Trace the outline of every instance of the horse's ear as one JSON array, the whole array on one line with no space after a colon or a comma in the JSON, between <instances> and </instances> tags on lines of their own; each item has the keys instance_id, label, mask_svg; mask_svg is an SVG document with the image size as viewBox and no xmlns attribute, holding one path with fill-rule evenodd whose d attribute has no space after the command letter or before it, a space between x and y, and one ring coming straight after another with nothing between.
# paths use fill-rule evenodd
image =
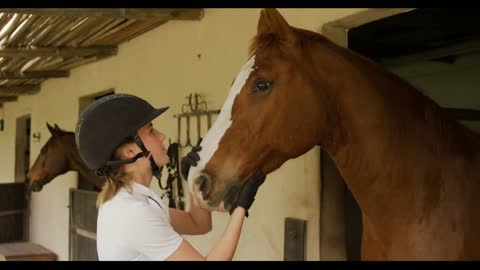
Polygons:
<instances>
[{"instance_id":1,"label":"horse's ear","mask_svg":"<svg viewBox=\"0 0 480 270\"><path fill-rule=\"evenodd\" d=\"M293 41L295 34L294 36L293 30L287 22L283 17L276 9L272 8L268 8L266 9L262 9L257 27L257 33L258 35L270 33L274 33L279 35L282 39L286 40Z\"/></svg>"},{"instance_id":2,"label":"horse's ear","mask_svg":"<svg viewBox=\"0 0 480 270\"><path fill-rule=\"evenodd\" d=\"M64 133L66 132L63 130L55 123L54 126L57 132Z\"/></svg>"},{"instance_id":3,"label":"horse's ear","mask_svg":"<svg viewBox=\"0 0 480 270\"><path fill-rule=\"evenodd\" d=\"M55 136L57 133L56 129L53 127L47 122L46 124L48 129L53 136Z\"/></svg>"}]
</instances>

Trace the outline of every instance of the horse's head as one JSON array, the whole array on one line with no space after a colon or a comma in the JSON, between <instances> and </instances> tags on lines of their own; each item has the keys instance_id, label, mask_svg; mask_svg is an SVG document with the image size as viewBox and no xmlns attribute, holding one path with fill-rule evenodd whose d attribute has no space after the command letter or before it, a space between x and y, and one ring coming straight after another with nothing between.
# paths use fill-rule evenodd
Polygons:
<instances>
[{"instance_id":1,"label":"horse's head","mask_svg":"<svg viewBox=\"0 0 480 270\"><path fill-rule=\"evenodd\" d=\"M261 12L258 24L258 31L251 48L251 57L234 80L229 94L216 121L201 143L202 149L198 166L192 168L188 178L189 186L196 204L209 210L223 211L228 210L236 199L240 188L247 178L259 170L267 174L277 169L289 159L297 157L305 153L317 144L319 135L317 129L320 124L318 119L319 109L317 93L309 82L316 79L313 72L303 63L310 60L303 52L303 46L308 46L302 39L305 31L291 27L275 9L268 9Z\"/></svg>"},{"instance_id":2,"label":"horse's head","mask_svg":"<svg viewBox=\"0 0 480 270\"><path fill-rule=\"evenodd\" d=\"M56 124L52 127L47 123L48 129L52 135L42 148L40 153L33 165L27 174L27 183L26 183L31 191L39 191L56 176L66 173L69 169L68 155L71 151L68 149L75 149L75 143L73 133L61 130Z\"/></svg>"}]
</instances>

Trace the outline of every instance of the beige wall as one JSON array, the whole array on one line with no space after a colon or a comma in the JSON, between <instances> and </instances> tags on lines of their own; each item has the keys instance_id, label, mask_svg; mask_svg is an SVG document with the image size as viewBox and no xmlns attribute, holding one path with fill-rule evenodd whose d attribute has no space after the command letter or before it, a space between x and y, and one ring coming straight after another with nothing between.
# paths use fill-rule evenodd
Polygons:
<instances>
[{"instance_id":1,"label":"beige wall","mask_svg":"<svg viewBox=\"0 0 480 270\"><path fill-rule=\"evenodd\" d=\"M74 69L68 79L51 79L43 84L41 92L35 96L20 98L18 102L5 104L6 127L4 132L0 134L0 182L13 182L14 168L13 160L16 117L29 112L32 116L32 133L41 132L41 141L31 143L31 165L49 136L45 122L56 123L64 129L73 130L77 119L79 97L112 88L117 92L132 93L147 99L155 106L171 105L170 109L153 123L172 139L176 140L176 120L172 115L180 112L184 97L192 91L205 95L210 109L220 109L228 93L230 83L247 58L247 49L256 29L260 9L206 9L204 18L199 21L172 21L120 46L118 56ZM280 169L268 176L266 183L262 186L251 212L251 217L246 220L244 229L234 260L283 260L284 217L293 217L307 220L307 241L306 252L308 260L319 260L319 186L320 172L319 149L315 148L305 155L286 163ZM77 173L69 172L53 181L40 192L32 195L30 237L31 241L41 244L58 254L60 260L68 260L68 189L76 186ZM278 9L293 26L319 31L324 23L361 11L360 9ZM228 215L214 213L214 230L206 236L185 237L205 255L219 238L228 219ZM159 191L156 182L152 182L152 189Z\"/></svg>"}]
</instances>

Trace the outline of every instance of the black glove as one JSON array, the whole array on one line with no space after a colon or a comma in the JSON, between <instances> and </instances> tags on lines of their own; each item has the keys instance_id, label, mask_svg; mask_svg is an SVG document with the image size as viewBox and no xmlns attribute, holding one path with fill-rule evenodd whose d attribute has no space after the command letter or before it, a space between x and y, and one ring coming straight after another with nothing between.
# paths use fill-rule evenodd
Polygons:
<instances>
[{"instance_id":1,"label":"black glove","mask_svg":"<svg viewBox=\"0 0 480 270\"><path fill-rule=\"evenodd\" d=\"M235 208L239 206L244 208L246 211L246 217L248 217L248 211L255 199L256 194L259 187L263 184L266 177L262 172L258 171L257 173L252 176L245 182L240 191L237 201L234 205L230 210L230 215L232 214Z\"/></svg>"},{"instance_id":2,"label":"black glove","mask_svg":"<svg viewBox=\"0 0 480 270\"><path fill-rule=\"evenodd\" d=\"M181 159L181 173L185 180L186 179L187 179L190 167L193 166L197 166L197 161L199 161L200 157L197 152L199 152L202 148L200 145L202 138L200 138L196 146L194 146L191 150L186 156Z\"/></svg>"}]
</instances>

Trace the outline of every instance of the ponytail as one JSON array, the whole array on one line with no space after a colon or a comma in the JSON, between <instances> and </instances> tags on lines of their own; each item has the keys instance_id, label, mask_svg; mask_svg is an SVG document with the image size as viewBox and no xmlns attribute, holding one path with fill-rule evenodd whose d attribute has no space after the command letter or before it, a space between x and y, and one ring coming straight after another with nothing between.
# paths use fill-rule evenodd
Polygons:
<instances>
[{"instance_id":1,"label":"ponytail","mask_svg":"<svg viewBox=\"0 0 480 270\"><path fill-rule=\"evenodd\" d=\"M98 209L101 205L114 197L120 189L124 187L131 192L131 186L129 178L125 177L127 176L121 172L118 172L119 168L116 168L107 174L104 185L103 185L102 189L97 198L96 204Z\"/></svg>"}]
</instances>

